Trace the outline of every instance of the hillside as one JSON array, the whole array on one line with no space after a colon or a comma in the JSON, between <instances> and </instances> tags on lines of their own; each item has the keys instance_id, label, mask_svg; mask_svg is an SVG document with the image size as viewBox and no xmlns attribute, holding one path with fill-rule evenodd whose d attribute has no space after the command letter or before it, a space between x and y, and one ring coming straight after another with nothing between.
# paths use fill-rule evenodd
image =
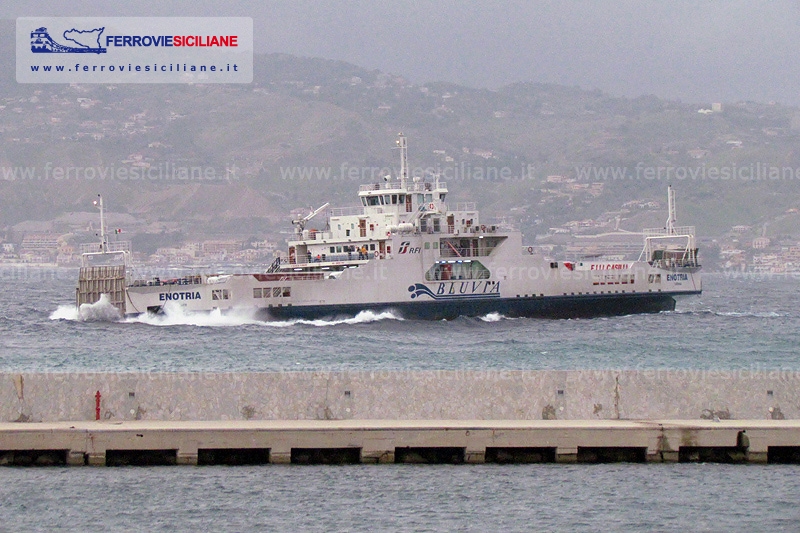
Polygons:
<instances>
[{"instance_id":1,"label":"hillside","mask_svg":"<svg viewBox=\"0 0 800 533\"><path fill-rule=\"evenodd\" d=\"M24 220L51 220L67 212L84 211L96 193L104 194L112 211L131 214L141 221L142 231L181 231L191 234L247 233L270 234L285 226L291 210L330 201L337 206L353 206L358 183L374 181L398 166L392 144L398 130L409 136L411 167L438 171L449 184L452 200L475 200L487 216L508 216L530 235L572 221L603 220L616 213L623 228L641 221L638 211L653 212L652 221L663 218L663 206L646 208L647 202L663 202L667 182L677 187L681 222L696 224L701 235L721 235L736 225L761 225L783 217L787 210L798 207L797 180L720 179L716 174L768 167L800 169L800 116L797 109L774 104L724 103L720 111L710 112L711 103L693 104L661 100L652 96L628 99L571 87L520 82L493 92L442 83L414 85L396 76L340 62L275 54L257 57L255 81L249 85L20 85L1 79L0 114L0 225L7 233ZM630 201L645 208L623 208Z\"/></svg>"}]
</instances>

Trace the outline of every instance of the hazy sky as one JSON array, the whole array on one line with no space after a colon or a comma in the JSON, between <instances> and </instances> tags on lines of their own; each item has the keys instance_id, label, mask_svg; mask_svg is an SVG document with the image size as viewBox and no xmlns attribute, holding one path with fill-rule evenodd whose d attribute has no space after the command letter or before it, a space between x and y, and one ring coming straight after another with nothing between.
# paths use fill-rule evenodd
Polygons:
<instances>
[{"instance_id":1,"label":"hazy sky","mask_svg":"<svg viewBox=\"0 0 800 533\"><path fill-rule=\"evenodd\" d=\"M254 20L257 50L337 59L405 76L414 82L451 81L477 87L495 87L518 81L552 82L601 89L615 95L637 96L647 94L696 102L751 100L776 101L800 105L800 1L740 1L674 2L619 0L577 1L489 0L481 2L450 0L363 0L347 1L289 0L224 2L205 0L167 2L150 0L102 3L92 0L19 1L0 6L0 18L29 16L251 16Z\"/></svg>"}]
</instances>

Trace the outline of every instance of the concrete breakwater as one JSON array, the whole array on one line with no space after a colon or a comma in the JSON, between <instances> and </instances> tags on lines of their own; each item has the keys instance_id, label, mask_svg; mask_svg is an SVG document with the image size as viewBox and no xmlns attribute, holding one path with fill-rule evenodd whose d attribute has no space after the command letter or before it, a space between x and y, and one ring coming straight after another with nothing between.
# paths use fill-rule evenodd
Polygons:
<instances>
[{"instance_id":1,"label":"concrete breakwater","mask_svg":"<svg viewBox=\"0 0 800 533\"><path fill-rule=\"evenodd\" d=\"M0 423L0 465L90 465L94 466L232 464L463 463L557 463L652 462L800 463L800 421L626 421L616 420L574 421L552 420L521 421L439 420L352 420L250 421L175 422L157 421L14 423Z\"/></svg>"},{"instance_id":2,"label":"concrete breakwater","mask_svg":"<svg viewBox=\"0 0 800 533\"><path fill-rule=\"evenodd\" d=\"M774 371L631 370L513 371L388 371L249 373L0 373L0 422L94 421L98 417L105 421L385 420L779 420L800 418L800 372Z\"/></svg>"}]
</instances>

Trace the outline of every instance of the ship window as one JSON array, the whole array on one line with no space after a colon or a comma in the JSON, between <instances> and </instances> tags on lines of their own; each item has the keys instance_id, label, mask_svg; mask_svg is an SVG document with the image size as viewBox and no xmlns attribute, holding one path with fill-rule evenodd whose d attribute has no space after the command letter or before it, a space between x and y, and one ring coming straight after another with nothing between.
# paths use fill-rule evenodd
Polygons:
<instances>
[{"instance_id":1,"label":"ship window","mask_svg":"<svg viewBox=\"0 0 800 533\"><path fill-rule=\"evenodd\" d=\"M289 287L283 287L282 290L282 297L290 297L291 295L291 288Z\"/></svg>"},{"instance_id":2,"label":"ship window","mask_svg":"<svg viewBox=\"0 0 800 533\"><path fill-rule=\"evenodd\" d=\"M423 218L421 219L420 220L420 231L424 233L427 232L427 219Z\"/></svg>"},{"instance_id":3,"label":"ship window","mask_svg":"<svg viewBox=\"0 0 800 533\"><path fill-rule=\"evenodd\" d=\"M441 222L439 218L434 218L433 221L433 231L437 233L440 232L441 228Z\"/></svg>"},{"instance_id":4,"label":"ship window","mask_svg":"<svg viewBox=\"0 0 800 533\"><path fill-rule=\"evenodd\" d=\"M389 254L391 254L391 250L392 250L390 245L387 245L386 249L386 253Z\"/></svg>"},{"instance_id":5,"label":"ship window","mask_svg":"<svg viewBox=\"0 0 800 533\"><path fill-rule=\"evenodd\" d=\"M439 243L438 241L436 242L431 243L433 249L438 249L439 247Z\"/></svg>"},{"instance_id":6,"label":"ship window","mask_svg":"<svg viewBox=\"0 0 800 533\"><path fill-rule=\"evenodd\" d=\"M425 242L424 244L424 248L426 249L430 249L430 242Z\"/></svg>"},{"instance_id":7,"label":"ship window","mask_svg":"<svg viewBox=\"0 0 800 533\"><path fill-rule=\"evenodd\" d=\"M425 277L427 281L467 280L482 279L488 279L490 276L490 271L478 261L470 261L468 262L448 262L438 263L434 265L426 272Z\"/></svg>"},{"instance_id":8,"label":"ship window","mask_svg":"<svg viewBox=\"0 0 800 533\"><path fill-rule=\"evenodd\" d=\"M427 203L430 203L433 199L433 195L431 194L426 194L424 195L425 199L424 201Z\"/></svg>"},{"instance_id":9,"label":"ship window","mask_svg":"<svg viewBox=\"0 0 800 533\"><path fill-rule=\"evenodd\" d=\"M330 253L335 253L335 248L336 247L332 246L330 248Z\"/></svg>"},{"instance_id":10,"label":"ship window","mask_svg":"<svg viewBox=\"0 0 800 533\"><path fill-rule=\"evenodd\" d=\"M405 203L405 196L404 194L400 194L399 197L399 203L401 204Z\"/></svg>"},{"instance_id":11,"label":"ship window","mask_svg":"<svg viewBox=\"0 0 800 533\"><path fill-rule=\"evenodd\" d=\"M260 288L254 288L253 291L253 297L256 298L262 298L262 289Z\"/></svg>"},{"instance_id":12,"label":"ship window","mask_svg":"<svg viewBox=\"0 0 800 533\"><path fill-rule=\"evenodd\" d=\"M343 229L342 228L341 224L339 224L337 225L338 229L339 230Z\"/></svg>"},{"instance_id":13,"label":"ship window","mask_svg":"<svg viewBox=\"0 0 800 533\"><path fill-rule=\"evenodd\" d=\"M346 232L346 236L350 237L348 236L350 236L350 231L352 230L347 229Z\"/></svg>"},{"instance_id":14,"label":"ship window","mask_svg":"<svg viewBox=\"0 0 800 533\"><path fill-rule=\"evenodd\" d=\"M216 289L212 291L212 300L226 300L230 298L230 291L227 289Z\"/></svg>"},{"instance_id":15,"label":"ship window","mask_svg":"<svg viewBox=\"0 0 800 533\"><path fill-rule=\"evenodd\" d=\"M390 205L391 203L391 196L389 195L385 195L384 197L384 201L386 205Z\"/></svg>"},{"instance_id":16,"label":"ship window","mask_svg":"<svg viewBox=\"0 0 800 533\"><path fill-rule=\"evenodd\" d=\"M274 287L272 290L272 296L275 297L279 297L281 294L281 288L279 287Z\"/></svg>"},{"instance_id":17,"label":"ship window","mask_svg":"<svg viewBox=\"0 0 800 533\"><path fill-rule=\"evenodd\" d=\"M363 206L366 206L367 205L367 201L365 197L362 197L361 200Z\"/></svg>"},{"instance_id":18,"label":"ship window","mask_svg":"<svg viewBox=\"0 0 800 533\"><path fill-rule=\"evenodd\" d=\"M342 246L336 246L336 253L341 253L342 251Z\"/></svg>"},{"instance_id":19,"label":"ship window","mask_svg":"<svg viewBox=\"0 0 800 533\"><path fill-rule=\"evenodd\" d=\"M366 198L367 200L367 205L372 206L376 206L380 204L380 201L378 196L370 196Z\"/></svg>"},{"instance_id":20,"label":"ship window","mask_svg":"<svg viewBox=\"0 0 800 533\"><path fill-rule=\"evenodd\" d=\"M446 194L445 193L441 193L439 196L440 201L444 201L445 199Z\"/></svg>"},{"instance_id":21,"label":"ship window","mask_svg":"<svg viewBox=\"0 0 800 533\"><path fill-rule=\"evenodd\" d=\"M391 195L391 203L394 204L392 205L397 204L397 200L398 196L396 194L392 194L394 195Z\"/></svg>"},{"instance_id":22,"label":"ship window","mask_svg":"<svg viewBox=\"0 0 800 533\"><path fill-rule=\"evenodd\" d=\"M369 246L369 250L372 251L376 250L375 249L375 244L370 244Z\"/></svg>"}]
</instances>

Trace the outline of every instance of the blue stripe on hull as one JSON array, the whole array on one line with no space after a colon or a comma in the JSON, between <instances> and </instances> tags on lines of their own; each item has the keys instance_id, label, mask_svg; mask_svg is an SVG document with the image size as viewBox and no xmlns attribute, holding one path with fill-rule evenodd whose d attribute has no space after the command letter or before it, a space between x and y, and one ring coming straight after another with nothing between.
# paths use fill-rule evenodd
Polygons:
<instances>
[{"instance_id":1,"label":"blue stripe on hull","mask_svg":"<svg viewBox=\"0 0 800 533\"><path fill-rule=\"evenodd\" d=\"M310 306L286 306L261 309L266 318L279 319L313 319L351 317L364 310L379 311L391 310L404 318L430 320L454 319L460 316L484 316L490 313L498 313L511 318L523 317L538 318L585 318L643 313L653 313L675 310L675 293L642 293L640 294L568 296L552 297L476 299L457 301L422 301L375 304L320 305ZM699 292L687 292L682 294L699 294Z\"/></svg>"}]
</instances>

